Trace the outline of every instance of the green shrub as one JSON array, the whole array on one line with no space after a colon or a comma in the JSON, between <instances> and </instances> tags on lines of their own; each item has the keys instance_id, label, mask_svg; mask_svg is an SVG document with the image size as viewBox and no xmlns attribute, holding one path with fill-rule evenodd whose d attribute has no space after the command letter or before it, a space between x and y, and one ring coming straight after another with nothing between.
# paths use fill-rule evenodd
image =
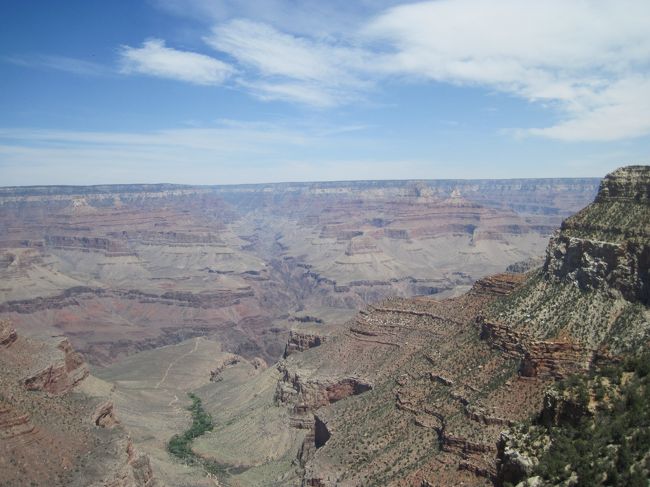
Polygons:
<instances>
[{"instance_id":1,"label":"green shrub","mask_svg":"<svg viewBox=\"0 0 650 487\"><path fill-rule=\"evenodd\" d=\"M650 352L627 359L624 364L611 366L596 372L593 377L573 376L557 384L557 388L564 391L581 407L587 406L590 396L600 402L595 412L586 414L578 421L560 421L560 424L551 426L546 430L552 444L541 457L533 475L539 475L552 484L558 484L568 480L574 471L578 478L577 487L604 485L619 486L647 486L644 458L650 450ZM606 394L603 384L603 377L609 378L611 391ZM623 380L624 373L633 375Z\"/></svg>"},{"instance_id":2,"label":"green shrub","mask_svg":"<svg viewBox=\"0 0 650 487\"><path fill-rule=\"evenodd\" d=\"M191 449L191 444L193 440L208 431L212 431L214 426L212 418L203 408L201 400L196 395L189 393L188 395L192 401L192 405L188 409L192 414L192 426L182 434L173 436L169 441L167 445L167 449L170 453L188 464L203 464L208 462L198 458ZM203 465L206 470L210 471L214 470L214 465L210 464L208 469L207 465Z\"/></svg>"}]
</instances>

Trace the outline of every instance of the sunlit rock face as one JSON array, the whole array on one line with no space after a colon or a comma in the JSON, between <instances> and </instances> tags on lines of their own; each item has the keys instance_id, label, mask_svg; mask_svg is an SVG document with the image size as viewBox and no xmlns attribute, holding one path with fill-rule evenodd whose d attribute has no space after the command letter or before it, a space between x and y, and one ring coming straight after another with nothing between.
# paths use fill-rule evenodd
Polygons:
<instances>
[{"instance_id":1,"label":"sunlit rock face","mask_svg":"<svg viewBox=\"0 0 650 487\"><path fill-rule=\"evenodd\" d=\"M551 240L544 268L548 274L566 282L573 282L583 289L596 289L616 291L630 301L650 303L650 166L630 166L615 171L604 178L594 203L565 221L559 234Z\"/></svg>"}]
</instances>

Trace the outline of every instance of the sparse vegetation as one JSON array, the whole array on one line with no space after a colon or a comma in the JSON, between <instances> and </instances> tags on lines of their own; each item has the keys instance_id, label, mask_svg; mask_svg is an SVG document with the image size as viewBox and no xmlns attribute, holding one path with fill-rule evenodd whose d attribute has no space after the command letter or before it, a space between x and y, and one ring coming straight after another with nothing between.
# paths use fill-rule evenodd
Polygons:
<instances>
[{"instance_id":1,"label":"sparse vegetation","mask_svg":"<svg viewBox=\"0 0 650 487\"><path fill-rule=\"evenodd\" d=\"M213 461L199 457L194 453L191 447L193 440L213 429L214 425L211 415L204 410L201 399L194 394L190 393L188 395L192 401L192 405L188 408L192 414L192 426L181 435L174 435L168 443L167 448L171 454L184 461L187 465L199 466L209 473L217 475L222 474L226 471L225 467Z\"/></svg>"},{"instance_id":2,"label":"sparse vegetation","mask_svg":"<svg viewBox=\"0 0 650 487\"><path fill-rule=\"evenodd\" d=\"M524 435L531 441L539 443L540 435L550 439L549 446L541 456L533 474L553 485L565 482L572 477L571 485L587 487L600 485L623 486L646 486L650 468L650 352L631 358L623 364L602 369L590 376L574 376L559 383L556 387L563 400L570 402L573 415L560 415L559 421L545 424L541 419L524 429Z\"/></svg>"}]
</instances>

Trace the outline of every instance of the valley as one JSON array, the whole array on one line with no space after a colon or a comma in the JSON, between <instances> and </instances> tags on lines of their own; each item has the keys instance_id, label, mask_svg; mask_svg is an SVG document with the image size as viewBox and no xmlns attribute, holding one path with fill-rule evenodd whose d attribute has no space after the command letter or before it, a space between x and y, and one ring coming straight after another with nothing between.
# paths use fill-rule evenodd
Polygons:
<instances>
[{"instance_id":1,"label":"valley","mask_svg":"<svg viewBox=\"0 0 650 487\"><path fill-rule=\"evenodd\" d=\"M650 487L650 27L650 1L428 0L334 1L300 0L150 0L140 1L0 1L0 487Z\"/></svg>"},{"instance_id":2,"label":"valley","mask_svg":"<svg viewBox=\"0 0 650 487\"><path fill-rule=\"evenodd\" d=\"M65 396L85 394L98 404L99 416L113 418L149 465L150 473L114 486L175 486L494 485L503 481L501 433L534 415L554 381L584 372L624 351L642 348L649 338L647 299L647 170L630 168L603 181L595 203L570 217L594 198L597 180L370 182L228 187L182 187L4 188L2 192L2 318L26 340L64 334L85 361L83 376L52 389ZM188 463L170 454L169 440L192 427L190 406L198 400L214 426L188 443L198 461ZM600 226L596 217L630 201L637 217L622 221L605 241L591 236Z\"/></svg>"}]
</instances>

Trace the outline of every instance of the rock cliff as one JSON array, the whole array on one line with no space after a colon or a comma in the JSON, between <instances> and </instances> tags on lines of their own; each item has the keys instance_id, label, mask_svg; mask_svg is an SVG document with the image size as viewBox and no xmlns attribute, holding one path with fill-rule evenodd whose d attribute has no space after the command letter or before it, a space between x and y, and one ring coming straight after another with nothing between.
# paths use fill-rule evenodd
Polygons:
<instances>
[{"instance_id":1,"label":"rock cliff","mask_svg":"<svg viewBox=\"0 0 650 487\"><path fill-rule=\"evenodd\" d=\"M162 485L154 478L148 457L138 453L116 416L112 402L102 397L88 394L81 389L89 374L87 367L78 353L74 351L67 340L60 337L26 337L16 333L8 323L0 323L0 467L0 485L17 487L38 485L69 486L153 487Z\"/></svg>"},{"instance_id":2,"label":"rock cliff","mask_svg":"<svg viewBox=\"0 0 650 487\"><path fill-rule=\"evenodd\" d=\"M550 277L574 283L582 289L598 289L618 292L627 300L648 304L650 300L650 210L650 171L647 166L631 166L614 171L603 179L595 201L577 214L564 221L558 235L552 239L548 247L544 270Z\"/></svg>"},{"instance_id":3,"label":"rock cliff","mask_svg":"<svg viewBox=\"0 0 650 487\"><path fill-rule=\"evenodd\" d=\"M329 334L323 330L316 329L307 331L307 330L294 329L290 331L288 340L284 350L283 358L286 358L290 355L297 352L302 352L315 347L319 346L327 341L329 337Z\"/></svg>"}]
</instances>

